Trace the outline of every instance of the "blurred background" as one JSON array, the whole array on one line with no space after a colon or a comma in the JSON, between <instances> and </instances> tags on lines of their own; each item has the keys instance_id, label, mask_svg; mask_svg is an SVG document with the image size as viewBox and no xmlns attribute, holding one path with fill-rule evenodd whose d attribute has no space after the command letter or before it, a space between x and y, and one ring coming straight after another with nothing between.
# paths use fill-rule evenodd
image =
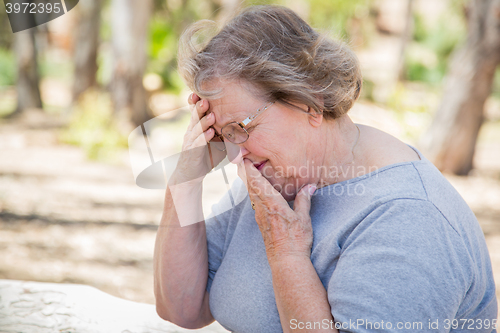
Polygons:
<instances>
[{"instance_id":1,"label":"blurred background","mask_svg":"<svg viewBox=\"0 0 500 333\"><path fill-rule=\"evenodd\" d=\"M277 3L290 7L321 32L348 42L359 57L364 75L362 97L350 113L355 121L377 127L417 147L440 169L473 209L484 231L495 271L498 296L500 291L500 66L500 0L293 0L271 1L231 0L81 0L75 8L60 18L32 29L13 34L4 7L0 9L0 279L88 284L118 297L153 304L152 258L155 233L162 213L163 190L146 190L136 186L128 155L127 138L132 130L147 120L187 105L188 92L176 70L177 41L182 31L190 24L200 19L212 19L222 23L246 5ZM156 140L175 151L180 145L188 120L184 112L168 113L166 125L157 133ZM215 191L225 191L224 184L214 184Z\"/></svg>"}]
</instances>

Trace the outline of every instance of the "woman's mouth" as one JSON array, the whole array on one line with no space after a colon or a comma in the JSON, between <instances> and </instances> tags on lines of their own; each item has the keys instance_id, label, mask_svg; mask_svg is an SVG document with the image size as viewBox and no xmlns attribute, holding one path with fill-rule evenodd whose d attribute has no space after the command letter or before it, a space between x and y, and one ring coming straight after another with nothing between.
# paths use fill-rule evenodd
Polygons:
<instances>
[{"instance_id":1,"label":"woman's mouth","mask_svg":"<svg viewBox=\"0 0 500 333\"><path fill-rule=\"evenodd\" d=\"M267 160L255 166L259 171L262 169L267 162Z\"/></svg>"}]
</instances>

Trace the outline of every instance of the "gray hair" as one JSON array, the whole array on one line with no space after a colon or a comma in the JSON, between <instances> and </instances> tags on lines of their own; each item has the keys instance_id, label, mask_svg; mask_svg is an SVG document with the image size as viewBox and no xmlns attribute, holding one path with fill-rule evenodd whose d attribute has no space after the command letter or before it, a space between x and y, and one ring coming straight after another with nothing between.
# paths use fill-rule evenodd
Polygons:
<instances>
[{"instance_id":1,"label":"gray hair","mask_svg":"<svg viewBox=\"0 0 500 333\"><path fill-rule=\"evenodd\" d=\"M347 113L359 96L362 85L362 78L358 61L355 55L344 43L326 38L315 31L293 11L281 6L256 6L248 8L219 29L214 21L202 20L192 25L181 35L178 58L178 71L190 89L204 98L214 98L221 90L204 90L205 84L215 79L228 80L243 80L255 86L263 98L269 101L276 101L286 104L299 103L307 105L327 119L336 119ZM196 43L196 39L200 40L211 30L216 32L212 37L205 37L205 42Z\"/></svg>"}]
</instances>

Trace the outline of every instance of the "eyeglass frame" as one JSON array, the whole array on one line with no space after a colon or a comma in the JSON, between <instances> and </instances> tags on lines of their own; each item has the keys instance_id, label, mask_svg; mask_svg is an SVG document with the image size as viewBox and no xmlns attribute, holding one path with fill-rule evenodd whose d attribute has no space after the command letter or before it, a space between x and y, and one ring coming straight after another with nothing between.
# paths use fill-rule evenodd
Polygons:
<instances>
[{"instance_id":1,"label":"eyeglass frame","mask_svg":"<svg viewBox=\"0 0 500 333\"><path fill-rule=\"evenodd\" d=\"M246 129L249 123L250 123L259 115L265 111L276 102L274 100L273 102L267 103L263 106L258 109L257 110L254 114L244 119L243 121L239 122L234 121L227 124L223 127L221 129L221 134L219 134L214 130L215 135L223 142L225 142L224 139L226 139L230 142L236 144L241 144L247 141L250 135ZM230 140L224 136L223 131L227 126L232 125L230 124L235 124L239 126L244 130L247 135L247 138L243 141L239 143L235 143ZM221 151L225 151L227 149L223 148L225 149Z\"/></svg>"}]
</instances>

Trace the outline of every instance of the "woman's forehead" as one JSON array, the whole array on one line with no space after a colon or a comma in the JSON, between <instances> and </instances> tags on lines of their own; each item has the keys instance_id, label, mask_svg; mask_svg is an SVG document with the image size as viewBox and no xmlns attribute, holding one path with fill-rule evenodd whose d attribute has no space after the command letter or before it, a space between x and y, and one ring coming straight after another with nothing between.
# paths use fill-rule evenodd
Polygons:
<instances>
[{"instance_id":1,"label":"woman's forehead","mask_svg":"<svg viewBox=\"0 0 500 333\"><path fill-rule=\"evenodd\" d=\"M259 108L262 101L255 97L249 89L237 81L232 83L221 84L220 88L222 88L221 95L216 98L208 100L210 106L209 111L214 113L216 120L216 124L221 127L230 122L235 121L240 122L249 116Z\"/></svg>"},{"instance_id":2,"label":"woman's forehead","mask_svg":"<svg viewBox=\"0 0 500 333\"><path fill-rule=\"evenodd\" d=\"M267 101L262 97L262 93L259 93L259 89L248 81L240 79L234 80L229 80L216 79L202 83L202 89L209 91L219 91L218 95L212 98L208 98L209 106L209 112L213 112L215 116L215 121L214 128L220 129L232 122L241 122L248 117L256 113L258 109L262 107Z\"/></svg>"},{"instance_id":3,"label":"woman's forehead","mask_svg":"<svg viewBox=\"0 0 500 333\"><path fill-rule=\"evenodd\" d=\"M214 113L216 122L216 126L223 128L227 123L236 121L240 122L247 117L245 114L243 105L240 105L232 103L215 103L209 100L210 107L208 111ZM213 106L212 108L212 104L216 104Z\"/></svg>"}]
</instances>

